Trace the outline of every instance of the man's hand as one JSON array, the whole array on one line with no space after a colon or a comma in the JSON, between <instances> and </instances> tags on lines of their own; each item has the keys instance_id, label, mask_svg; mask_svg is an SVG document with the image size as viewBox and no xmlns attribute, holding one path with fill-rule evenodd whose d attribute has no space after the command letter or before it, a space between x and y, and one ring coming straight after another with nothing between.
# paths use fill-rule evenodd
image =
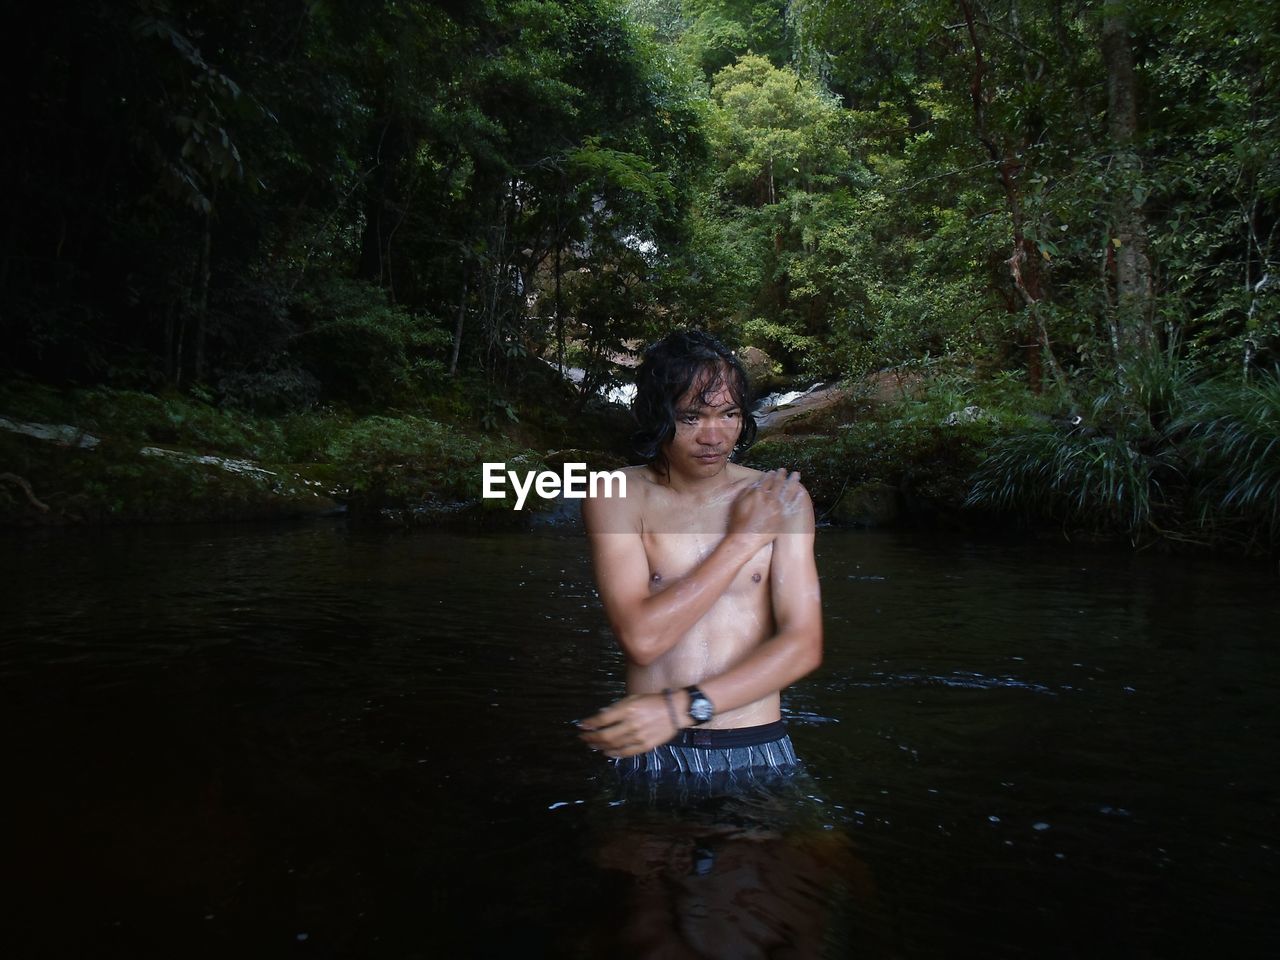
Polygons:
<instances>
[{"instance_id":1,"label":"man's hand","mask_svg":"<svg viewBox=\"0 0 1280 960\"><path fill-rule=\"evenodd\" d=\"M757 480L743 488L731 505L728 534L749 536L757 539L759 549L772 542L783 529L787 520L799 507L803 501L804 492L799 480L799 472L788 473L783 467L764 474Z\"/></svg>"},{"instance_id":2,"label":"man's hand","mask_svg":"<svg viewBox=\"0 0 1280 960\"><path fill-rule=\"evenodd\" d=\"M687 715L674 700L670 708L663 693L630 695L590 717L579 722L582 740L594 749L600 750L610 757L619 758L642 754L670 740L678 731L678 727L673 727L673 713L676 718ZM686 696L682 690L671 694L676 700Z\"/></svg>"}]
</instances>

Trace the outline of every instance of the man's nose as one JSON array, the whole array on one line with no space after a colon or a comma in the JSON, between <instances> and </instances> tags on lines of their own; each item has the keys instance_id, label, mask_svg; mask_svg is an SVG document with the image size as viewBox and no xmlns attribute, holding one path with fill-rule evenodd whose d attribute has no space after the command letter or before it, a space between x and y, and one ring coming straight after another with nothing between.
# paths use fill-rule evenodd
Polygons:
<instances>
[{"instance_id":1,"label":"man's nose","mask_svg":"<svg viewBox=\"0 0 1280 960\"><path fill-rule=\"evenodd\" d=\"M696 438L700 444L711 446L717 446L721 445L727 432L725 425L718 422L713 421L702 424Z\"/></svg>"}]
</instances>

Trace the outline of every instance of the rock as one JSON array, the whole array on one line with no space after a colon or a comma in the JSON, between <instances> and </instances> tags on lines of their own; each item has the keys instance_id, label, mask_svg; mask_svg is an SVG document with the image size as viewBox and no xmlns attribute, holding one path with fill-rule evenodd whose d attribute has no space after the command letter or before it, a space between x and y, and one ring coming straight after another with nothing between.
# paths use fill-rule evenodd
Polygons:
<instances>
[{"instance_id":1,"label":"rock","mask_svg":"<svg viewBox=\"0 0 1280 960\"><path fill-rule=\"evenodd\" d=\"M737 355L752 382L757 383L763 382L776 374L777 364L765 351L753 346L747 346L740 350Z\"/></svg>"},{"instance_id":2,"label":"rock","mask_svg":"<svg viewBox=\"0 0 1280 960\"><path fill-rule=\"evenodd\" d=\"M831 509L831 518L841 522L870 527L885 526L897 521L900 514L900 497L896 487L883 483L873 482L849 487Z\"/></svg>"},{"instance_id":3,"label":"rock","mask_svg":"<svg viewBox=\"0 0 1280 960\"><path fill-rule=\"evenodd\" d=\"M736 354L748 376L753 396L760 397L784 388L785 384L781 364L762 349L752 346L747 346L737 351Z\"/></svg>"},{"instance_id":4,"label":"rock","mask_svg":"<svg viewBox=\"0 0 1280 960\"><path fill-rule=\"evenodd\" d=\"M39 439L52 441L61 445L92 449L100 444L100 439L88 434L76 427L68 425L33 423L14 420L0 416L0 429L6 430Z\"/></svg>"},{"instance_id":5,"label":"rock","mask_svg":"<svg viewBox=\"0 0 1280 960\"><path fill-rule=\"evenodd\" d=\"M265 469L248 460L193 454L187 451L151 446L139 449L141 455L151 457L165 457L182 463L208 465L230 473L257 478L268 482L277 477L276 473Z\"/></svg>"},{"instance_id":6,"label":"rock","mask_svg":"<svg viewBox=\"0 0 1280 960\"><path fill-rule=\"evenodd\" d=\"M794 420L814 411L826 409L843 400L847 399L849 395L848 390L838 384L816 384L783 406L766 406L761 411L756 413L756 420L762 435L779 427L788 421Z\"/></svg>"},{"instance_id":7,"label":"rock","mask_svg":"<svg viewBox=\"0 0 1280 960\"><path fill-rule=\"evenodd\" d=\"M978 405L969 405L959 411L953 411L940 423L944 426L955 426L960 424L976 422L982 420L988 419L988 414Z\"/></svg>"},{"instance_id":8,"label":"rock","mask_svg":"<svg viewBox=\"0 0 1280 960\"><path fill-rule=\"evenodd\" d=\"M529 524L536 526L549 526L577 530L582 528L582 499L569 499L562 495L552 500L544 502L543 508L529 512Z\"/></svg>"}]
</instances>

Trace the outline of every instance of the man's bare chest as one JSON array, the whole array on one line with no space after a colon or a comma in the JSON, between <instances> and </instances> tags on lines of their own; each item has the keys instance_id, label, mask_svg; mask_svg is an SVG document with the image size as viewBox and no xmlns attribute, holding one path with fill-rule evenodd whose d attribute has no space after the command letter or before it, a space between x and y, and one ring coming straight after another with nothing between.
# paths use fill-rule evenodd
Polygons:
<instances>
[{"instance_id":1,"label":"man's bare chest","mask_svg":"<svg viewBox=\"0 0 1280 960\"><path fill-rule=\"evenodd\" d=\"M717 530L690 529L682 532L648 532L642 537L649 566L650 590L656 593L691 573L713 553L726 534L724 529ZM767 589L773 546L768 544L740 569L723 596L732 597Z\"/></svg>"}]
</instances>

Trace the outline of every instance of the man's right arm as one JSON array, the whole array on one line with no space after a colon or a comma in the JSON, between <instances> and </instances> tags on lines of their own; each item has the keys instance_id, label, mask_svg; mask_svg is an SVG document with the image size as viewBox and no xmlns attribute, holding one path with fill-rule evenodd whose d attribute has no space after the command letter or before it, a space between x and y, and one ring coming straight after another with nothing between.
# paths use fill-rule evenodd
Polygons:
<instances>
[{"instance_id":1,"label":"man's right arm","mask_svg":"<svg viewBox=\"0 0 1280 960\"><path fill-rule=\"evenodd\" d=\"M671 648L709 611L745 564L772 540L777 531L779 504L785 488L795 483L781 471L762 476L757 488L735 504L728 535L694 569L656 594L649 589L649 566L633 505L619 499L593 498L584 501L583 515L592 550L597 586L610 623L629 660L646 667Z\"/></svg>"}]
</instances>

